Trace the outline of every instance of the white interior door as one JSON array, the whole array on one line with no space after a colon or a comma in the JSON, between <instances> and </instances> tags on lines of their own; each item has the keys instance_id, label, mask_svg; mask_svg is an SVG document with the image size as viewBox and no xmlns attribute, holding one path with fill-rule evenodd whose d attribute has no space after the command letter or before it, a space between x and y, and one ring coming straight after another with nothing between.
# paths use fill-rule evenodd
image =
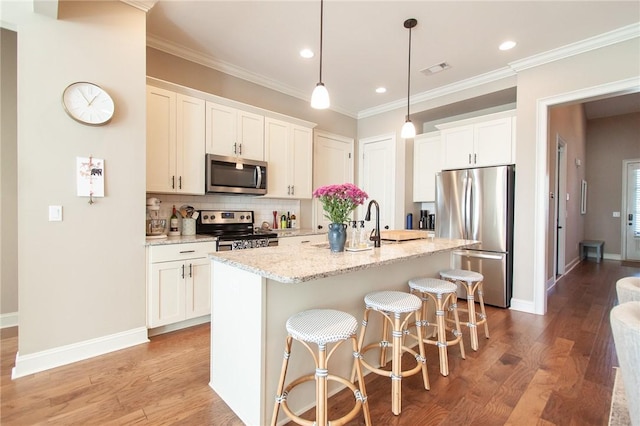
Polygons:
<instances>
[{"instance_id":1,"label":"white interior door","mask_svg":"<svg viewBox=\"0 0 640 426\"><path fill-rule=\"evenodd\" d=\"M365 204L358 209L358 219L364 219L368 202L374 198L378 203L380 208L380 229L393 229L395 200L395 134L364 139L359 142L359 156L360 160L359 171L359 186L367 193L369 197ZM369 232L375 225L375 213L372 212L371 221L364 225Z\"/></svg>"},{"instance_id":2,"label":"white interior door","mask_svg":"<svg viewBox=\"0 0 640 426\"><path fill-rule=\"evenodd\" d=\"M623 242L626 254L625 259L630 260L640 261L640 160L626 162L625 175L625 194L623 194L626 203L626 210L622 222L624 227L623 236Z\"/></svg>"},{"instance_id":3,"label":"white interior door","mask_svg":"<svg viewBox=\"0 0 640 426\"><path fill-rule=\"evenodd\" d=\"M314 131L313 180L313 189L323 186L333 184L354 183L354 139L324 132ZM313 227L323 226L321 229L328 230L329 221L324 217L324 213L322 205L315 197L313 200Z\"/></svg>"}]
</instances>

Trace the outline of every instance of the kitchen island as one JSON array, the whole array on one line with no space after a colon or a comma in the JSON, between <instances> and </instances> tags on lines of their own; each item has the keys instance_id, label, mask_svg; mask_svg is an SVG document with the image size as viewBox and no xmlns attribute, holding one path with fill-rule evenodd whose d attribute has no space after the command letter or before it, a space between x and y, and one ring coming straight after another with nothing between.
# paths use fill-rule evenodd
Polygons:
<instances>
[{"instance_id":1,"label":"kitchen island","mask_svg":"<svg viewBox=\"0 0 640 426\"><path fill-rule=\"evenodd\" d=\"M440 239L422 239L400 243L383 243L382 247L356 252L331 253L326 245L309 245L283 246L245 250L211 253L212 271L211 360L210 385L246 425L266 425L271 417L286 335L285 323L290 316L303 310L315 308L331 308L348 312L360 322L364 308L363 297L370 291L391 290L408 291L407 281L416 276L437 276L438 272L451 267L451 254L453 250L474 247L476 241ZM299 376L313 372L313 362L306 350L294 342L286 383ZM296 412L303 412L315 405L314 384L308 383L295 389L288 399L290 407ZM350 345L345 344L333 355L329 367L332 373L349 377L353 360ZM371 318L365 344L380 337L381 323L378 316ZM427 360L429 368L438 368L438 360ZM331 395L341 389L330 383ZM282 412L279 419L286 418Z\"/></svg>"}]
</instances>

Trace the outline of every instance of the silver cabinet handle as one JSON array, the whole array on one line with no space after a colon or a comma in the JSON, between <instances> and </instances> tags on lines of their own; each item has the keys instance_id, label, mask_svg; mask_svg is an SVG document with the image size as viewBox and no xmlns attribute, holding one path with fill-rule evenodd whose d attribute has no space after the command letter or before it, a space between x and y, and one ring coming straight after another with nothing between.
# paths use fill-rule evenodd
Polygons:
<instances>
[{"instance_id":1,"label":"silver cabinet handle","mask_svg":"<svg viewBox=\"0 0 640 426\"><path fill-rule=\"evenodd\" d=\"M291 195L294 195L295 194L294 189L294 185L292 185L291 188Z\"/></svg>"},{"instance_id":2,"label":"silver cabinet handle","mask_svg":"<svg viewBox=\"0 0 640 426\"><path fill-rule=\"evenodd\" d=\"M190 278L193 277L192 268L192 264L189 264L189 276Z\"/></svg>"},{"instance_id":3,"label":"silver cabinet handle","mask_svg":"<svg viewBox=\"0 0 640 426\"><path fill-rule=\"evenodd\" d=\"M471 164L471 154L468 154L468 163Z\"/></svg>"},{"instance_id":4,"label":"silver cabinet handle","mask_svg":"<svg viewBox=\"0 0 640 426\"><path fill-rule=\"evenodd\" d=\"M242 143L240 143L239 146L239 150L238 154L241 155L242 155Z\"/></svg>"},{"instance_id":5,"label":"silver cabinet handle","mask_svg":"<svg viewBox=\"0 0 640 426\"><path fill-rule=\"evenodd\" d=\"M179 182L178 185L178 189L182 189L182 178L183 177L179 176L178 181Z\"/></svg>"},{"instance_id":6,"label":"silver cabinet handle","mask_svg":"<svg viewBox=\"0 0 640 426\"><path fill-rule=\"evenodd\" d=\"M183 280L185 277L185 268L184 263L181 268L182 269L182 273L181 273Z\"/></svg>"},{"instance_id":7,"label":"silver cabinet handle","mask_svg":"<svg viewBox=\"0 0 640 426\"><path fill-rule=\"evenodd\" d=\"M477 154L474 154L474 164L477 164Z\"/></svg>"},{"instance_id":8,"label":"silver cabinet handle","mask_svg":"<svg viewBox=\"0 0 640 426\"><path fill-rule=\"evenodd\" d=\"M171 188L174 189L175 189L175 176L172 176L171 181Z\"/></svg>"},{"instance_id":9,"label":"silver cabinet handle","mask_svg":"<svg viewBox=\"0 0 640 426\"><path fill-rule=\"evenodd\" d=\"M196 252L194 251L196 250L185 250L183 251L178 252L181 254L192 253Z\"/></svg>"}]
</instances>

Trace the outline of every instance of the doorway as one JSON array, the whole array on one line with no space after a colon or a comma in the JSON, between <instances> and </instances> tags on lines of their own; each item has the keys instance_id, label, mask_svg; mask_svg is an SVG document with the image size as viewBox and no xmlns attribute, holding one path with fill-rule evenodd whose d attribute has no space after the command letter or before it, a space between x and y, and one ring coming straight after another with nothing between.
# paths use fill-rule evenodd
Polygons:
<instances>
[{"instance_id":1,"label":"doorway","mask_svg":"<svg viewBox=\"0 0 640 426\"><path fill-rule=\"evenodd\" d=\"M621 221L622 231L622 259L630 261L640 261L640 159L633 160L623 160L623 182L622 207L623 216Z\"/></svg>"},{"instance_id":2,"label":"doorway","mask_svg":"<svg viewBox=\"0 0 640 426\"><path fill-rule=\"evenodd\" d=\"M567 145L560 135L556 135L556 176L555 191L556 195L555 200L555 222L556 226L555 233L555 242L554 246L555 252L554 261L555 265L554 272L556 280L565 273L566 233L566 219L567 215L566 211L567 177L567 152Z\"/></svg>"}]
</instances>

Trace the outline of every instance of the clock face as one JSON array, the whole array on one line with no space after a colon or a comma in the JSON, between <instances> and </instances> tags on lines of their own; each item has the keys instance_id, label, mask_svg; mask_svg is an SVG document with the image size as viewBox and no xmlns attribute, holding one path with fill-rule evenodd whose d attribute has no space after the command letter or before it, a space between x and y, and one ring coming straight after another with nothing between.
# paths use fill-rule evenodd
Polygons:
<instances>
[{"instance_id":1,"label":"clock face","mask_svg":"<svg viewBox=\"0 0 640 426\"><path fill-rule=\"evenodd\" d=\"M115 108L112 98L101 88L94 84L86 82L78 82L70 84L64 91L63 96L63 103L65 110L71 118L83 124L96 125L102 125L108 123L112 118Z\"/></svg>"}]
</instances>

